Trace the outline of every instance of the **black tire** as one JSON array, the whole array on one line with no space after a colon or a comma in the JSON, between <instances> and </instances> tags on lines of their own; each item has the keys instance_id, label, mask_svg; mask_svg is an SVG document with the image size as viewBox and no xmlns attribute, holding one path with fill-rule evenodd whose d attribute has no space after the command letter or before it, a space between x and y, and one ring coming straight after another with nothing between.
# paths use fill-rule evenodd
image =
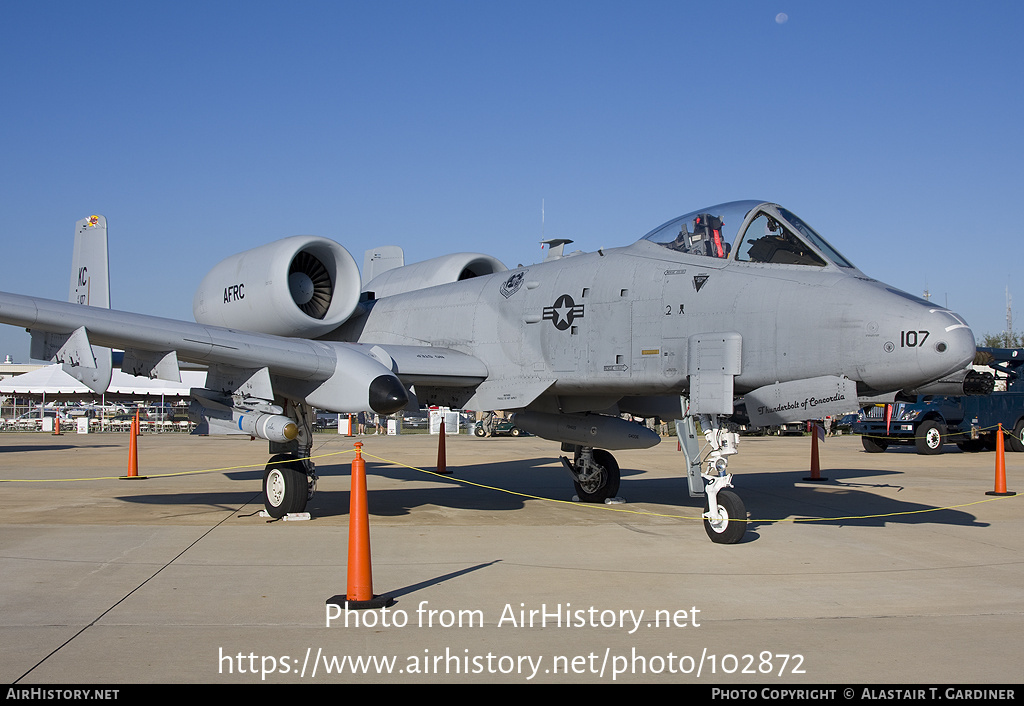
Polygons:
<instances>
[{"instance_id":1,"label":"black tire","mask_svg":"<svg viewBox=\"0 0 1024 706\"><path fill-rule=\"evenodd\" d=\"M511 436L515 437L519 437L522 433L518 428L514 427L513 427L510 432Z\"/></svg>"},{"instance_id":2,"label":"black tire","mask_svg":"<svg viewBox=\"0 0 1024 706\"><path fill-rule=\"evenodd\" d=\"M740 542L746 532L747 518L744 504L737 494L728 490L720 490L717 495L719 510L724 516L724 520L719 523L714 523L708 519L703 520L707 535L714 543L732 544ZM709 504L706 498L705 503L705 512L709 511Z\"/></svg>"},{"instance_id":3,"label":"black tire","mask_svg":"<svg viewBox=\"0 0 1024 706\"><path fill-rule=\"evenodd\" d=\"M475 436L480 437L484 437L486 433L482 425L477 424L474 431Z\"/></svg>"},{"instance_id":4,"label":"black tire","mask_svg":"<svg viewBox=\"0 0 1024 706\"><path fill-rule=\"evenodd\" d=\"M602 472L599 478L587 484L586 490L579 482L574 481L575 490L580 501L592 503L603 503L606 499L615 497L618 493L620 482L620 469L615 459L609 452L595 448L592 452L594 463L602 467Z\"/></svg>"},{"instance_id":5,"label":"black tire","mask_svg":"<svg viewBox=\"0 0 1024 706\"><path fill-rule=\"evenodd\" d=\"M974 453L983 451L985 447L984 440L980 439L968 439L957 442L957 446L963 451L969 453Z\"/></svg>"},{"instance_id":6,"label":"black tire","mask_svg":"<svg viewBox=\"0 0 1024 706\"><path fill-rule=\"evenodd\" d=\"M301 463L289 455L284 454L273 457L266 467L263 482L263 499L266 511L272 518L280 518L290 513L299 513L305 510L309 489L308 479Z\"/></svg>"},{"instance_id":7,"label":"black tire","mask_svg":"<svg viewBox=\"0 0 1024 706\"><path fill-rule=\"evenodd\" d=\"M1020 419L1016 424L1011 434L1006 441L1008 441L1007 445L1008 449L1014 452L1024 452L1024 419Z\"/></svg>"},{"instance_id":8,"label":"black tire","mask_svg":"<svg viewBox=\"0 0 1024 706\"><path fill-rule=\"evenodd\" d=\"M918 453L924 455L934 455L943 453L943 445L945 441L945 431L943 425L935 421L929 419L921 423L918 427L915 434L915 445Z\"/></svg>"},{"instance_id":9,"label":"black tire","mask_svg":"<svg viewBox=\"0 0 1024 706\"><path fill-rule=\"evenodd\" d=\"M862 436L862 443L864 450L868 453L880 453L885 451L888 446L888 442L883 439L865 436Z\"/></svg>"}]
</instances>

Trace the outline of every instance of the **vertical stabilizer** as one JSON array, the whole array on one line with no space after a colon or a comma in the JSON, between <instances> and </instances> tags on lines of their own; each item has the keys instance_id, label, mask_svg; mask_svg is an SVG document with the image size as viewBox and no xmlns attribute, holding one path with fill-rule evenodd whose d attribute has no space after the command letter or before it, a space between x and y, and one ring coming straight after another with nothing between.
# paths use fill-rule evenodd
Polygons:
<instances>
[{"instance_id":1,"label":"vertical stabilizer","mask_svg":"<svg viewBox=\"0 0 1024 706\"><path fill-rule=\"evenodd\" d=\"M76 222L70 283L69 299L71 303L110 309L107 227L105 216L94 215ZM70 336L62 336L65 340L53 358L62 363L64 371L97 393L105 392L110 383L112 372L111 349L89 345L87 330L83 327ZM48 341L51 347L58 342Z\"/></svg>"},{"instance_id":2,"label":"vertical stabilizer","mask_svg":"<svg viewBox=\"0 0 1024 706\"><path fill-rule=\"evenodd\" d=\"M76 222L70 286L69 301L74 303L110 309L107 227L106 218L97 214Z\"/></svg>"},{"instance_id":3,"label":"vertical stabilizer","mask_svg":"<svg viewBox=\"0 0 1024 706\"><path fill-rule=\"evenodd\" d=\"M404 266L404 252L400 246L382 246L365 251L362 278L363 287L377 276L389 270Z\"/></svg>"}]
</instances>

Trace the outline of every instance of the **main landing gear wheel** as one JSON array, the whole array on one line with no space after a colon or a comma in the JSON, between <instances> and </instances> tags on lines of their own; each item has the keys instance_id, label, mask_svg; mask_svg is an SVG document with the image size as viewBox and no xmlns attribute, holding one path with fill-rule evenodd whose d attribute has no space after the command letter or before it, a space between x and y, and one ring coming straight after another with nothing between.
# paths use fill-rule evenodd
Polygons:
<instances>
[{"instance_id":1,"label":"main landing gear wheel","mask_svg":"<svg viewBox=\"0 0 1024 706\"><path fill-rule=\"evenodd\" d=\"M290 455L282 454L273 457L266 467L263 482L263 499L266 511L272 518L280 518L290 513L299 513L305 510L309 489L309 482L302 463Z\"/></svg>"},{"instance_id":2,"label":"main landing gear wheel","mask_svg":"<svg viewBox=\"0 0 1024 706\"><path fill-rule=\"evenodd\" d=\"M933 420L926 420L918 427L915 437L915 444L918 454L933 455L942 453L944 440L944 431L941 425Z\"/></svg>"},{"instance_id":3,"label":"main landing gear wheel","mask_svg":"<svg viewBox=\"0 0 1024 706\"><path fill-rule=\"evenodd\" d=\"M705 518L704 523L706 533L713 542L727 544L738 543L745 534L747 522L745 506L738 495L728 490L718 490L717 500L722 519L718 521ZM710 508L706 498L705 505L705 512L709 511Z\"/></svg>"},{"instance_id":4,"label":"main landing gear wheel","mask_svg":"<svg viewBox=\"0 0 1024 706\"><path fill-rule=\"evenodd\" d=\"M582 480L574 480L574 484L577 495L582 502L597 503L602 503L607 499L615 497L618 493L620 482L620 469L615 459L609 452L595 448L592 452L593 463L591 469L581 469Z\"/></svg>"}]
</instances>

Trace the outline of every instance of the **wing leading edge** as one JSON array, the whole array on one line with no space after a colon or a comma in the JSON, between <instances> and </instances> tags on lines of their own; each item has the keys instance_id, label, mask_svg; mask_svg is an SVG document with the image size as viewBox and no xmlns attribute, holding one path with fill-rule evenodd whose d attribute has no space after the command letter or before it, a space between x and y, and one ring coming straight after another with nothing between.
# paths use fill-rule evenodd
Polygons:
<instances>
[{"instance_id":1,"label":"wing leading edge","mask_svg":"<svg viewBox=\"0 0 1024 706\"><path fill-rule=\"evenodd\" d=\"M375 411L387 414L407 406L406 386L416 384L450 387L475 387L487 378L487 367L476 358L454 350L412 346L386 346L294 338L248 332L164 318L0 292L0 321L35 331L67 336L74 333L79 350L85 345L124 348L129 361L143 361L136 369L158 378L177 374L176 359L209 365L213 368L252 371L266 368L278 391L321 409L338 412Z\"/></svg>"}]
</instances>

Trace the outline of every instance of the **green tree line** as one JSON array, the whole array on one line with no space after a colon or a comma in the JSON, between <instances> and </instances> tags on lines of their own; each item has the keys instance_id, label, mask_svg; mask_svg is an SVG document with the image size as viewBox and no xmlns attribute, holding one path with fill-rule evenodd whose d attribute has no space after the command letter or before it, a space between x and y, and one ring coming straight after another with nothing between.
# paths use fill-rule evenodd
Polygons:
<instances>
[{"instance_id":1,"label":"green tree line","mask_svg":"<svg viewBox=\"0 0 1024 706\"><path fill-rule=\"evenodd\" d=\"M1005 331L995 334L985 334L977 344L982 347L1001 348L1019 348L1024 347L1024 334L1014 333L1009 333Z\"/></svg>"}]
</instances>

